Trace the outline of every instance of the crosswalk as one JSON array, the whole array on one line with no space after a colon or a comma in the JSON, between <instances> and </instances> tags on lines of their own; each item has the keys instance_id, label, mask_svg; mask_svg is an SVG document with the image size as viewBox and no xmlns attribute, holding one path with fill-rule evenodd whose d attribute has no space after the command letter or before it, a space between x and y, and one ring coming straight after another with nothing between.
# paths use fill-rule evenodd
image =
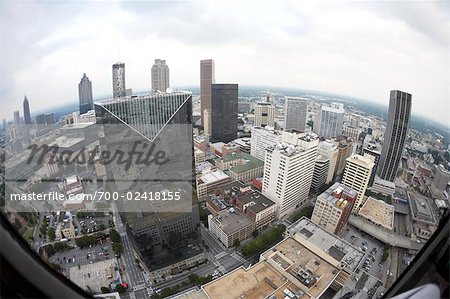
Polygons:
<instances>
[{"instance_id":1,"label":"crosswalk","mask_svg":"<svg viewBox=\"0 0 450 299\"><path fill-rule=\"evenodd\" d=\"M234 252L230 255L234 258L240 262L245 263L246 261L245 259L236 252Z\"/></svg>"},{"instance_id":2,"label":"crosswalk","mask_svg":"<svg viewBox=\"0 0 450 299\"><path fill-rule=\"evenodd\" d=\"M146 287L144 283L143 283L133 286L133 291L138 291L142 289L145 289Z\"/></svg>"},{"instance_id":3,"label":"crosswalk","mask_svg":"<svg viewBox=\"0 0 450 299\"><path fill-rule=\"evenodd\" d=\"M214 265L218 267L219 272L221 272L223 274L227 272L226 268L221 265L220 262L216 261L215 260Z\"/></svg>"},{"instance_id":4,"label":"crosswalk","mask_svg":"<svg viewBox=\"0 0 450 299\"><path fill-rule=\"evenodd\" d=\"M227 255L228 254L224 251L221 252L216 255L215 256L216 261L217 260Z\"/></svg>"}]
</instances>

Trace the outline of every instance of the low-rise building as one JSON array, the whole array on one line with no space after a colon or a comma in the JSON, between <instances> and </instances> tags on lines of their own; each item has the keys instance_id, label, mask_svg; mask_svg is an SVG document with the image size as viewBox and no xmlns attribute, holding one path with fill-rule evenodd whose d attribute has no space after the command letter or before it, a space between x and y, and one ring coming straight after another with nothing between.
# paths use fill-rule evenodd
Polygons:
<instances>
[{"instance_id":1,"label":"low-rise building","mask_svg":"<svg viewBox=\"0 0 450 299\"><path fill-rule=\"evenodd\" d=\"M395 192L395 183L387 180L382 179L375 175L375 179L372 186L370 190L375 193L380 193L387 196L393 196Z\"/></svg>"},{"instance_id":2,"label":"low-rise building","mask_svg":"<svg viewBox=\"0 0 450 299\"><path fill-rule=\"evenodd\" d=\"M232 180L242 181L242 182L246 183L257 177L263 176L264 166L264 162L248 154L244 153L233 153L217 160L216 161L216 165L219 169L225 171L227 169Z\"/></svg>"},{"instance_id":3,"label":"low-rise building","mask_svg":"<svg viewBox=\"0 0 450 299\"><path fill-rule=\"evenodd\" d=\"M196 178L196 182L197 198L200 200L206 200L207 194L213 190L220 185L230 181L230 177L221 170L215 167L209 162L203 162L196 165L196 171L197 173Z\"/></svg>"},{"instance_id":4,"label":"low-rise building","mask_svg":"<svg viewBox=\"0 0 450 299\"><path fill-rule=\"evenodd\" d=\"M370 197L368 197L359 211L357 216L361 217L370 222L385 229L392 231L394 227L394 206L386 203L384 201L380 200Z\"/></svg>"}]
</instances>

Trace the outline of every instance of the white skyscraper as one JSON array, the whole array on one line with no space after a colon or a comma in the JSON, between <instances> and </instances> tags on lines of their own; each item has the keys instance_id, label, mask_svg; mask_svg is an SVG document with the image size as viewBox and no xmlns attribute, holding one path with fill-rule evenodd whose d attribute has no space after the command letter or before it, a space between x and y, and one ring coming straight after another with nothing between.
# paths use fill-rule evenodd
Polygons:
<instances>
[{"instance_id":1,"label":"white skyscraper","mask_svg":"<svg viewBox=\"0 0 450 299\"><path fill-rule=\"evenodd\" d=\"M169 68L166 63L166 60L156 59L155 58L155 62L153 65L151 69L151 80L152 90L155 91L160 91L165 92L167 88L171 87L170 86L169 79Z\"/></svg>"},{"instance_id":2,"label":"white skyscraper","mask_svg":"<svg viewBox=\"0 0 450 299\"><path fill-rule=\"evenodd\" d=\"M255 108L255 112L254 125L260 127L266 127L264 126L274 127L275 123L275 121L274 123L276 107L274 105L268 102L260 102L256 104Z\"/></svg>"},{"instance_id":3,"label":"white skyscraper","mask_svg":"<svg viewBox=\"0 0 450 299\"><path fill-rule=\"evenodd\" d=\"M125 75L125 64L120 62L113 64L112 68L113 86L113 98L123 97L126 96Z\"/></svg>"},{"instance_id":4,"label":"white skyscraper","mask_svg":"<svg viewBox=\"0 0 450 299\"><path fill-rule=\"evenodd\" d=\"M327 171L327 176L325 181L325 185L329 183L333 180L337 162L338 156L338 148L337 144L336 144L330 140L320 141L318 148L318 154L319 154L329 159L329 167Z\"/></svg>"},{"instance_id":5,"label":"white skyscraper","mask_svg":"<svg viewBox=\"0 0 450 299\"><path fill-rule=\"evenodd\" d=\"M331 106L322 106L321 111L320 126L319 133L319 137L332 138L342 135L343 125L343 118L345 110L343 104L337 103L332 103Z\"/></svg>"},{"instance_id":6,"label":"white skyscraper","mask_svg":"<svg viewBox=\"0 0 450 299\"><path fill-rule=\"evenodd\" d=\"M292 129L303 132L305 131L306 123L306 119L308 107L308 100L304 98L287 97L285 101L284 111L285 115L284 124L284 129L287 130Z\"/></svg>"},{"instance_id":7,"label":"white skyscraper","mask_svg":"<svg viewBox=\"0 0 450 299\"><path fill-rule=\"evenodd\" d=\"M353 155L347 158L342 181L342 184L353 189L358 192L358 196L356 201L353 207L353 212L357 212L363 202L364 197L370 180L372 169L374 166L374 157L369 155L364 156L358 155Z\"/></svg>"},{"instance_id":8,"label":"white skyscraper","mask_svg":"<svg viewBox=\"0 0 450 299\"><path fill-rule=\"evenodd\" d=\"M266 128L258 127L253 127L251 131L250 152L251 155L263 161L264 161L265 157L266 149L267 148L281 142L282 138L281 131L277 131L272 127L264 127Z\"/></svg>"},{"instance_id":9,"label":"white skyscraper","mask_svg":"<svg viewBox=\"0 0 450 299\"><path fill-rule=\"evenodd\" d=\"M290 214L307 202L313 176L315 161L317 154L318 136L313 133L303 133L299 134L284 132L282 136L282 142L270 147L266 151L263 186L263 194L273 201L277 203L277 217L283 217Z\"/></svg>"}]
</instances>

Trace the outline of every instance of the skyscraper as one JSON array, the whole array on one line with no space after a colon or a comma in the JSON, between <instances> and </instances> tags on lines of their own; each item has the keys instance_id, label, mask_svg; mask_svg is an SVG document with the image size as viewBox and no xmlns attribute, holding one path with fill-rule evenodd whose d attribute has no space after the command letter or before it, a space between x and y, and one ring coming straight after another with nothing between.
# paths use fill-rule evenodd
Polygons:
<instances>
[{"instance_id":1,"label":"skyscraper","mask_svg":"<svg viewBox=\"0 0 450 299\"><path fill-rule=\"evenodd\" d=\"M307 99L301 98L287 97L285 101L284 112L285 113L284 126L285 130L293 129L299 131L303 132L305 131L307 111L308 102Z\"/></svg>"},{"instance_id":2,"label":"skyscraper","mask_svg":"<svg viewBox=\"0 0 450 299\"><path fill-rule=\"evenodd\" d=\"M158 91L165 92L170 85L169 80L169 68L167 64L166 65L166 60L156 59L151 69L151 82L152 90L154 91Z\"/></svg>"},{"instance_id":3,"label":"skyscraper","mask_svg":"<svg viewBox=\"0 0 450 299\"><path fill-rule=\"evenodd\" d=\"M267 126L274 127L275 121L274 122L275 117L275 113L276 109L274 105L268 102L260 102L256 104L255 108L254 125L259 127L263 127Z\"/></svg>"},{"instance_id":4,"label":"skyscraper","mask_svg":"<svg viewBox=\"0 0 450 299\"><path fill-rule=\"evenodd\" d=\"M356 213L362 204L369 182L372 170L374 166L374 157L369 155L363 156L357 155L353 155L346 159L346 164L342 181L342 184L348 187L353 189L358 192L358 196L352 211Z\"/></svg>"},{"instance_id":5,"label":"skyscraper","mask_svg":"<svg viewBox=\"0 0 450 299\"><path fill-rule=\"evenodd\" d=\"M17 111L14 111L14 123L15 125L19 125L21 122L20 117L20 113L17 109Z\"/></svg>"},{"instance_id":6,"label":"skyscraper","mask_svg":"<svg viewBox=\"0 0 450 299\"><path fill-rule=\"evenodd\" d=\"M334 173L336 168L338 156L338 148L336 144L330 140L327 140L319 142L318 150L318 154L319 154L329 159L329 169L328 167L325 183L326 184L330 183L333 179L334 177Z\"/></svg>"},{"instance_id":7,"label":"skyscraper","mask_svg":"<svg viewBox=\"0 0 450 299\"><path fill-rule=\"evenodd\" d=\"M282 134L281 131L277 131L272 127L252 127L251 131L250 154L255 157L263 161L264 161L266 152L266 148L267 148L281 142L282 138Z\"/></svg>"},{"instance_id":8,"label":"skyscraper","mask_svg":"<svg viewBox=\"0 0 450 299\"><path fill-rule=\"evenodd\" d=\"M339 103L332 103L332 106L322 106L321 111L321 120L319 132L319 137L332 138L337 137L342 135L343 122L343 118L345 110L343 105Z\"/></svg>"},{"instance_id":9,"label":"skyscraper","mask_svg":"<svg viewBox=\"0 0 450 299\"><path fill-rule=\"evenodd\" d=\"M126 95L125 74L125 64L120 62L113 64L112 68L113 86L113 97L115 98L122 97Z\"/></svg>"},{"instance_id":10,"label":"skyscraper","mask_svg":"<svg viewBox=\"0 0 450 299\"><path fill-rule=\"evenodd\" d=\"M201 109L201 113L202 125L204 125L204 109L211 109L211 85L215 83L215 71L214 60L209 59L207 60L200 60L200 91Z\"/></svg>"},{"instance_id":11,"label":"skyscraper","mask_svg":"<svg viewBox=\"0 0 450 299\"><path fill-rule=\"evenodd\" d=\"M80 114L84 114L88 111L93 109L93 101L92 88L92 84L88 77L87 77L85 73L84 73L78 86L79 94L79 108Z\"/></svg>"},{"instance_id":12,"label":"skyscraper","mask_svg":"<svg viewBox=\"0 0 450 299\"><path fill-rule=\"evenodd\" d=\"M432 184L430 189L433 195L438 198L440 199L445 197L444 195L444 191L447 187L448 184L450 180L450 172L441 164L437 166L436 165L436 170Z\"/></svg>"},{"instance_id":13,"label":"skyscraper","mask_svg":"<svg viewBox=\"0 0 450 299\"><path fill-rule=\"evenodd\" d=\"M316 158L315 163L313 177L311 185L311 190L316 193L320 191L321 189L325 184L327 178L327 174L329 170L330 166L330 162L329 158L326 157L319 154Z\"/></svg>"},{"instance_id":14,"label":"skyscraper","mask_svg":"<svg viewBox=\"0 0 450 299\"><path fill-rule=\"evenodd\" d=\"M392 182L395 179L402 154L408 128L411 111L412 98L411 94L396 90L390 91L389 112L386 130L384 135L384 139L378 170L378 176L382 179L387 180Z\"/></svg>"},{"instance_id":15,"label":"skyscraper","mask_svg":"<svg viewBox=\"0 0 450 299\"><path fill-rule=\"evenodd\" d=\"M237 120L238 114L237 110L238 102L238 84L211 84L211 139L215 142L221 141L222 142L227 143L237 138Z\"/></svg>"},{"instance_id":16,"label":"skyscraper","mask_svg":"<svg viewBox=\"0 0 450 299\"><path fill-rule=\"evenodd\" d=\"M318 136L313 133L297 133L283 132L282 141L283 142L267 148L266 152L263 184L262 193L277 204L277 217L281 218L290 214L307 202L313 176L318 143Z\"/></svg>"},{"instance_id":17,"label":"skyscraper","mask_svg":"<svg viewBox=\"0 0 450 299\"><path fill-rule=\"evenodd\" d=\"M25 124L27 125L32 124L31 116L30 113L29 102L26 96L27 95L25 95L23 103L24 121Z\"/></svg>"}]
</instances>

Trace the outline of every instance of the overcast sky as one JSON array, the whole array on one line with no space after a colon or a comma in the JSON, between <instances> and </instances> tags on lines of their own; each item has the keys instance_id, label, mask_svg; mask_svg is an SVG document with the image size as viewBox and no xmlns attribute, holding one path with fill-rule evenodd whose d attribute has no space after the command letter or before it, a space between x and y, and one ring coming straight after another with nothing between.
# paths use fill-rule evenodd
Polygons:
<instances>
[{"instance_id":1,"label":"overcast sky","mask_svg":"<svg viewBox=\"0 0 450 299\"><path fill-rule=\"evenodd\" d=\"M19 110L23 117L22 104L24 93L29 98L31 111L77 101L79 82L84 72L92 80L94 99L112 94L111 65L119 60L126 63L126 87L141 90L150 89L150 69L155 58L166 59L170 69L171 87L199 85L199 59L214 58L216 65L216 83L288 87L330 92L361 98L388 105L389 89L399 89L413 94L413 113L426 116L442 123L449 119L449 86L450 60L449 49L450 1L434 2L312 2L294 1L195 1L93 2L31 2L1 1L0 6L0 27L2 67L0 84L1 118L12 119L13 110Z\"/></svg>"}]
</instances>

